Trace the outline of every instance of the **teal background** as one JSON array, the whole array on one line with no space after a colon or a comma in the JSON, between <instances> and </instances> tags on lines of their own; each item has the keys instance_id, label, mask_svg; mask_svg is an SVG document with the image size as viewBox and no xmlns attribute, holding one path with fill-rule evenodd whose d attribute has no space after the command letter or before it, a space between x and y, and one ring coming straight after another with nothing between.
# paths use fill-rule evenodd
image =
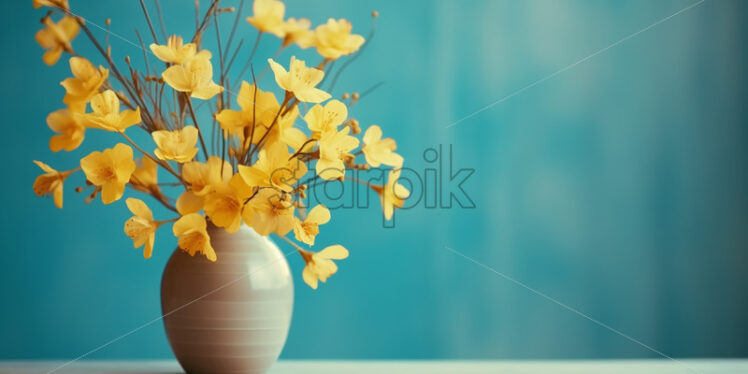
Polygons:
<instances>
[{"instance_id":1,"label":"teal background","mask_svg":"<svg viewBox=\"0 0 748 374\"><path fill-rule=\"evenodd\" d=\"M477 206L473 209L427 209L422 206L397 212L395 228L383 228L379 207L337 211L318 239L318 243L343 243L351 252L336 275L314 292L301 281L302 260L295 255L288 258L296 280L295 314L283 358L573 358L656 357L653 353L444 249L448 246L673 357L745 357L748 353L747 244L748 204L746 75L748 2L708 0L448 129L447 125L695 3L691 1L376 1L287 1L287 16L308 17L317 25L329 16L352 19L355 32L368 35L371 9L380 10L375 39L339 81L335 94L364 90L381 80L385 83L350 111L365 126L375 122L396 139L409 167L419 170L432 166L422 159L424 149L452 144L455 167L476 169L464 187ZM40 171L30 161L38 158L60 169L72 168L81 156L119 141L113 134L89 131L83 147L69 154L49 152L45 115L59 108L64 90L57 83L70 74L65 59L52 68L46 67L33 37L44 11L33 11L29 0L4 3L2 30L2 94L3 131L0 142L3 163L0 280L0 358L74 358L159 316L159 276L175 244L169 228L158 233L153 259L145 261L121 230L129 214L122 201L105 207L98 201L87 206L73 189L82 182L80 175L66 181L64 211L32 193L31 184ZM112 16L112 31L135 42L135 26L150 41L137 1L71 1L74 10L99 25ZM172 357L160 321L94 353L88 358L155 358ZM194 31L192 1L162 0L168 30L191 36ZM112 37L115 59L129 54L140 65L143 52L124 41ZM278 39L264 37L258 50L257 67L277 49ZM246 58L256 33L242 21L239 35L247 38L242 55ZM82 33L73 45L83 55L96 56ZM317 63L317 56L285 51L280 59L285 65L293 53ZM233 15L221 17L225 41ZM214 50L215 38L211 28L205 46ZM156 210L156 217L169 217L166 211ZM260 83L272 87L269 75Z\"/></svg>"}]
</instances>

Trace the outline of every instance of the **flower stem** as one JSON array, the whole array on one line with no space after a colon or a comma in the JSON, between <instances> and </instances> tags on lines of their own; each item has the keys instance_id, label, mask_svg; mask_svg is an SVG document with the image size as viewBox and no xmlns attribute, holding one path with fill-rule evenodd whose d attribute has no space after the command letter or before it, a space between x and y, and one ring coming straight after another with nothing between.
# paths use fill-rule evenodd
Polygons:
<instances>
[{"instance_id":1,"label":"flower stem","mask_svg":"<svg viewBox=\"0 0 748 374\"><path fill-rule=\"evenodd\" d=\"M134 147L146 156L148 157L161 166L177 178L183 184L185 183L181 176L174 171L166 162L158 159L154 157L149 153L144 150L139 146L128 136L124 132L120 132L121 135Z\"/></svg>"},{"instance_id":2,"label":"flower stem","mask_svg":"<svg viewBox=\"0 0 748 374\"><path fill-rule=\"evenodd\" d=\"M191 101L191 97L186 95L186 102L187 102L191 117L196 128L197 128L200 141L205 157L206 161L208 160L209 156L205 142L203 137L203 133L199 126L193 106Z\"/></svg>"}]
</instances>

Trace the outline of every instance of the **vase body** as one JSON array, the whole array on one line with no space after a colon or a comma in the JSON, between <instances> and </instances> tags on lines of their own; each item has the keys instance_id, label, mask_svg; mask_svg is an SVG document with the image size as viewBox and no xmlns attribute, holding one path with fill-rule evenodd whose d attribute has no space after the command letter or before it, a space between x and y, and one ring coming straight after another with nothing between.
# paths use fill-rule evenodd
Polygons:
<instances>
[{"instance_id":1,"label":"vase body","mask_svg":"<svg viewBox=\"0 0 748 374\"><path fill-rule=\"evenodd\" d=\"M163 274L161 288L162 313L167 336L176 359L188 374L264 373L277 359L285 343L291 320L293 305L293 284L288 264L285 257L275 244L243 224L238 232L230 234L209 224L208 231L218 259L213 263L200 254L192 256L177 248L169 259Z\"/></svg>"}]
</instances>

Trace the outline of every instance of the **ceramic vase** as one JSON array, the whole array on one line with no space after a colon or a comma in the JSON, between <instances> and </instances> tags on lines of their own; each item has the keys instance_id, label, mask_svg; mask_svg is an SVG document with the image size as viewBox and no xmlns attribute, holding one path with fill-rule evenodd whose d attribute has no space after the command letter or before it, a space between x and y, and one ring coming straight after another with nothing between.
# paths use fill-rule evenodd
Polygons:
<instances>
[{"instance_id":1,"label":"ceramic vase","mask_svg":"<svg viewBox=\"0 0 748 374\"><path fill-rule=\"evenodd\" d=\"M167 336L175 357L188 374L263 373L276 361L285 343L291 320L293 305L293 283L286 258L274 243L256 233L253 229L243 225L239 231L231 234L222 229L209 225L208 231L217 256L217 262L211 262L201 255L192 256L178 248L172 254L163 273L161 288L162 313Z\"/></svg>"}]
</instances>

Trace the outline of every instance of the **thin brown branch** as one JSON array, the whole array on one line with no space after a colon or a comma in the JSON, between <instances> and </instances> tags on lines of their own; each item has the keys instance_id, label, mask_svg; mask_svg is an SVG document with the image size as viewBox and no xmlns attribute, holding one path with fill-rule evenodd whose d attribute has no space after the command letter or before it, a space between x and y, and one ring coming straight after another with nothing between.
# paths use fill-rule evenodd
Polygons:
<instances>
[{"instance_id":1,"label":"thin brown branch","mask_svg":"<svg viewBox=\"0 0 748 374\"><path fill-rule=\"evenodd\" d=\"M253 48L247 61L243 67L242 68L238 76L239 79L238 79L236 84L241 81L241 77L243 76L247 69L251 64L253 58L258 48L259 43L262 35L263 35L263 32L259 31L258 34L254 44ZM237 88L233 86L232 91L233 91Z\"/></svg>"},{"instance_id":2,"label":"thin brown branch","mask_svg":"<svg viewBox=\"0 0 748 374\"><path fill-rule=\"evenodd\" d=\"M194 124L198 131L199 138L204 154L206 162L209 156L206 145L204 140L203 133L199 126L193 106L189 95L185 94L185 100L187 104L188 109Z\"/></svg>"},{"instance_id":3,"label":"thin brown branch","mask_svg":"<svg viewBox=\"0 0 748 374\"><path fill-rule=\"evenodd\" d=\"M240 40L238 45L229 61L229 62L226 67L224 74L227 75L233 65L234 62L237 56L239 51L243 45L244 39Z\"/></svg>"},{"instance_id":4,"label":"thin brown branch","mask_svg":"<svg viewBox=\"0 0 748 374\"><path fill-rule=\"evenodd\" d=\"M208 21L213 12L217 9L219 0L213 0L209 8L206 12L201 23L197 27L195 34L192 39L192 43L197 43L199 46L199 39L201 35L206 27ZM199 6L199 2L196 1L196 7Z\"/></svg>"},{"instance_id":5,"label":"thin brown branch","mask_svg":"<svg viewBox=\"0 0 748 374\"><path fill-rule=\"evenodd\" d=\"M165 26L162 9L159 0L155 0L156 10L157 8L157 14L159 22L160 28L161 33L164 40L167 40L168 38Z\"/></svg>"},{"instance_id":6,"label":"thin brown branch","mask_svg":"<svg viewBox=\"0 0 748 374\"><path fill-rule=\"evenodd\" d=\"M139 151L145 156L148 157L166 170L177 178L181 182L184 184L186 183L179 174L178 174L164 161L157 158L153 156L148 152L144 150L139 146L128 136L124 132L120 132L121 135L135 148Z\"/></svg>"},{"instance_id":7,"label":"thin brown branch","mask_svg":"<svg viewBox=\"0 0 748 374\"><path fill-rule=\"evenodd\" d=\"M230 51L230 48L232 44L233 39L235 35L238 24L241 17L241 13L244 5L245 0L241 0L238 9L236 13L235 19L228 39L227 44L225 47L225 51Z\"/></svg>"},{"instance_id":8,"label":"thin brown branch","mask_svg":"<svg viewBox=\"0 0 748 374\"><path fill-rule=\"evenodd\" d=\"M292 96L287 92L283 102L280 107L274 118L274 119L263 136L258 141L256 145L248 155L247 159L245 160L245 164L251 161L254 153L263 147L266 140L272 131L278 121L278 118Z\"/></svg>"},{"instance_id":9,"label":"thin brown branch","mask_svg":"<svg viewBox=\"0 0 748 374\"><path fill-rule=\"evenodd\" d=\"M147 8L143 0L140 0L140 4L142 9L151 33L154 41L154 43L159 44L157 36Z\"/></svg>"}]
</instances>

